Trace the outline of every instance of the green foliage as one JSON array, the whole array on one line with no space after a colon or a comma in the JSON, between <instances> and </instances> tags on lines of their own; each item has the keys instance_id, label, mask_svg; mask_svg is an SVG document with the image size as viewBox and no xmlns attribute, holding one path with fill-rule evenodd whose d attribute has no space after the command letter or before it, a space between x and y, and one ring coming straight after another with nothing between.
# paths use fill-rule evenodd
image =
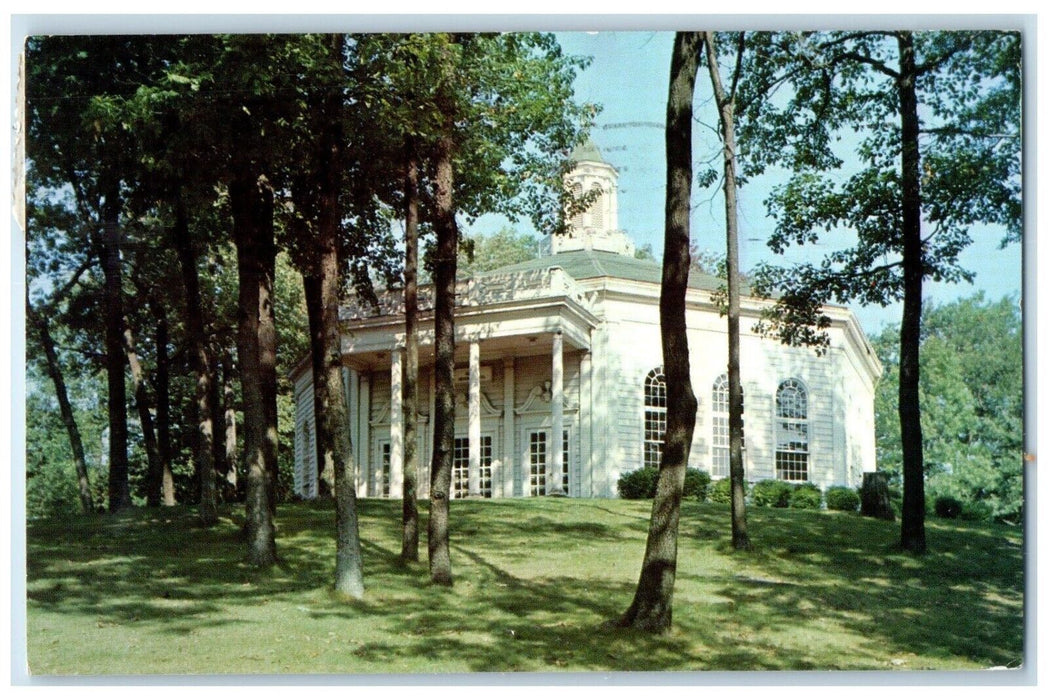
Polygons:
<instances>
[{"instance_id":1,"label":"green foliage","mask_svg":"<svg viewBox=\"0 0 1048 700\"><path fill-rule=\"evenodd\" d=\"M814 484L810 483L795 484L789 494L789 508L815 510L820 508L822 504L822 493L820 488Z\"/></svg>"},{"instance_id":2,"label":"green foliage","mask_svg":"<svg viewBox=\"0 0 1048 700\"><path fill-rule=\"evenodd\" d=\"M695 498L700 501L706 501L711 481L711 477L707 472L692 468L688 468L685 473L685 477L683 489L683 498Z\"/></svg>"},{"instance_id":3,"label":"green foliage","mask_svg":"<svg viewBox=\"0 0 1048 700\"><path fill-rule=\"evenodd\" d=\"M851 512L857 511L860 505L861 501L860 495L856 489L845 486L832 486L827 488L824 495L826 504L828 510Z\"/></svg>"},{"instance_id":4,"label":"green foliage","mask_svg":"<svg viewBox=\"0 0 1048 700\"><path fill-rule=\"evenodd\" d=\"M637 470L625 473L620 477L617 483L618 493L621 498L630 500L647 499L654 498L659 474L659 469L651 467L645 467ZM700 501L706 500L711 478L707 473L697 469L689 468L685 472L685 477L682 496L686 498L694 498Z\"/></svg>"},{"instance_id":5,"label":"green foliage","mask_svg":"<svg viewBox=\"0 0 1048 700\"><path fill-rule=\"evenodd\" d=\"M531 234L515 232L512 228L502 228L493 234L477 236L471 239L460 240L459 257L457 268L459 277L465 278L475 273L487 271L536 258L539 251L539 239Z\"/></svg>"},{"instance_id":6,"label":"green foliage","mask_svg":"<svg viewBox=\"0 0 1048 700\"><path fill-rule=\"evenodd\" d=\"M709 502L717 504L731 504L731 482L729 478L722 478L712 482L708 491L707 497Z\"/></svg>"},{"instance_id":7,"label":"green foliage","mask_svg":"<svg viewBox=\"0 0 1048 700\"><path fill-rule=\"evenodd\" d=\"M959 517L962 511L963 507L962 503L958 499L947 496L940 496L934 500L934 509L937 516L944 518L953 519Z\"/></svg>"},{"instance_id":8,"label":"green foliage","mask_svg":"<svg viewBox=\"0 0 1048 700\"><path fill-rule=\"evenodd\" d=\"M967 504L979 502L989 507L994 519L1019 522L1023 508L1022 477L1023 402L1021 316L1018 304L1011 297L989 302L982 293L942 305L926 304L923 319L920 396L927 491L930 498L947 495ZM898 420L898 330L889 327L871 340L886 372L878 385L875 404L878 458L879 467L898 481L902 449Z\"/></svg>"},{"instance_id":9,"label":"green foliage","mask_svg":"<svg viewBox=\"0 0 1048 700\"><path fill-rule=\"evenodd\" d=\"M633 500L640 499L650 499L654 497L658 475L658 469L651 467L646 467L622 474L618 480L617 485L620 498Z\"/></svg>"},{"instance_id":10,"label":"green foliage","mask_svg":"<svg viewBox=\"0 0 1048 700\"><path fill-rule=\"evenodd\" d=\"M794 487L791 483L781 480L770 479L758 481L752 485L752 502L754 506L764 507L787 508L790 504L790 495Z\"/></svg>"}]
</instances>

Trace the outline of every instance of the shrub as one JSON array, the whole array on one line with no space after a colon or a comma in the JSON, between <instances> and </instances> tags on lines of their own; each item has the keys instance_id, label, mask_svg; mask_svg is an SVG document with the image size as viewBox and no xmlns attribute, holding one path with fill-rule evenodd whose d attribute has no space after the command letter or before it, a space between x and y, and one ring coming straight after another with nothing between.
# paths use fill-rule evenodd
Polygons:
<instances>
[{"instance_id":1,"label":"shrub","mask_svg":"<svg viewBox=\"0 0 1048 700\"><path fill-rule=\"evenodd\" d=\"M789 495L789 507L797 509L817 509L821 508L822 502L822 493L820 488L814 484L810 483L803 483L794 486Z\"/></svg>"},{"instance_id":2,"label":"shrub","mask_svg":"<svg viewBox=\"0 0 1048 700\"><path fill-rule=\"evenodd\" d=\"M993 507L989 504L983 501L973 501L962 506L960 518L967 521L988 521L993 519L994 513Z\"/></svg>"},{"instance_id":3,"label":"shrub","mask_svg":"<svg viewBox=\"0 0 1048 700\"><path fill-rule=\"evenodd\" d=\"M690 468L686 470L683 492L683 498L689 498L693 497L700 501L706 501L710 485L711 479L710 475L706 472Z\"/></svg>"},{"instance_id":4,"label":"shrub","mask_svg":"<svg viewBox=\"0 0 1048 700\"><path fill-rule=\"evenodd\" d=\"M845 486L831 486L826 490L825 495L826 506L829 510L851 512L858 510L860 503L860 496L856 490Z\"/></svg>"},{"instance_id":5,"label":"shrub","mask_svg":"<svg viewBox=\"0 0 1048 700\"><path fill-rule=\"evenodd\" d=\"M951 519L956 518L961 514L963 508L962 504L958 499L948 496L943 496L936 498L934 507L936 515L942 518L947 518Z\"/></svg>"},{"instance_id":6,"label":"shrub","mask_svg":"<svg viewBox=\"0 0 1048 700\"><path fill-rule=\"evenodd\" d=\"M713 503L724 504L731 504L731 485L730 478L723 478L713 482L708 490L708 500Z\"/></svg>"},{"instance_id":7,"label":"shrub","mask_svg":"<svg viewBox=\"0 0 1048 700\"><path fill-rule=\"evenodd\" d=\"M646 467L633 471L624 473L617 482L619 496L624 499L632 500L653 498L658 477L658 469L651 467Z\"/></svg>"},{"instance_id":8,"label":"shrub","mask_svg":"<svg viewBox=\"0 0 1048 700\"><path fill-rule=\"evenodd\" d=\"M756 482L753 486L753 494L752 501L754 506L785 508L790 504L790 494L793 489L792 484L781 480L770 479Z\"/></svg>"}]
</instances>

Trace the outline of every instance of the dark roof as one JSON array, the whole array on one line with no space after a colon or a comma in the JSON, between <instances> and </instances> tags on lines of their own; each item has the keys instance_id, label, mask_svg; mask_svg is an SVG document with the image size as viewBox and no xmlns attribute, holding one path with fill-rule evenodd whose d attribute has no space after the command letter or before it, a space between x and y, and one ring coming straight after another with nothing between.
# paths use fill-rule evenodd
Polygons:
<instances>
[{"instance_id":1,"label":"dark roof","mask_svg":"<svg viewBox=\"0 0 1048 700\"><path fill-rule=\"evenodd\" d=\"M650 260L644 260L605 251L579 250L541 257L489 271L483 274L503 274L539 270L554 266L562 268L568 275L577 280L607 277L660 284L662 272L661 264ZM724 280L702 272L692 270L689 276L689 287L702 290L715 291L725 284ZM744 288L742 293L749 293L748 288Z\"/></svg>"}]
</instances>

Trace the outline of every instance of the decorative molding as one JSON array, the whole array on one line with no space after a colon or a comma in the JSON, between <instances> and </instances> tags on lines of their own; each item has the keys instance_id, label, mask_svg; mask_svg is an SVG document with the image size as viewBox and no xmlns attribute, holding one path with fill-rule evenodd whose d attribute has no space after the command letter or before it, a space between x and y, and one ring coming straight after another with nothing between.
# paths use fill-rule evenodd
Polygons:
<instances>
[{"instance_id":1,"label":"decorative molding","mask_svg":"<svg viewBox=\"0 0 1048 700\"><path fill-rule=\"evenodd\" d=\"M547 414L551 412L550 404L552 399L552 381L546 381L541 384L534 387L533 388L522 406L514 411L515 415L538 414ZM565 397L563 412L577 412L579 408L578 404L573 404Z\"/></svg>"}]
</instances>

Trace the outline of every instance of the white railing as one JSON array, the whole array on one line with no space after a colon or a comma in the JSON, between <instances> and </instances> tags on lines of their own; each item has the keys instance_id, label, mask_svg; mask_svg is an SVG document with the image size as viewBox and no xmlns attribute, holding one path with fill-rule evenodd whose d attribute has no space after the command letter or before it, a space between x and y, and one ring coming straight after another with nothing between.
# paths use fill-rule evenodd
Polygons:
<instances>
[{"instance_id":1,"label":"white railing","mask_svg":"<svg viewBox=\"0 0 1048 700\"><path fill-rule=\"evenodd\" d=\"M537 270L500 274L480 274L467 281L459 281L456 285L456 307L470 307L536 299L563 297L571 299L586 309L592 309L594 295L585 293L578 283L560 268L555 266ZM378 292L378 305L373 305L358 297L352 297L340 306L340 320L346 321L403 314L403 290L396 289ZM418 301L419 311L431 311L434 306L434 289L432 285L419 286Z\"/></svg>"}]
</instances>

